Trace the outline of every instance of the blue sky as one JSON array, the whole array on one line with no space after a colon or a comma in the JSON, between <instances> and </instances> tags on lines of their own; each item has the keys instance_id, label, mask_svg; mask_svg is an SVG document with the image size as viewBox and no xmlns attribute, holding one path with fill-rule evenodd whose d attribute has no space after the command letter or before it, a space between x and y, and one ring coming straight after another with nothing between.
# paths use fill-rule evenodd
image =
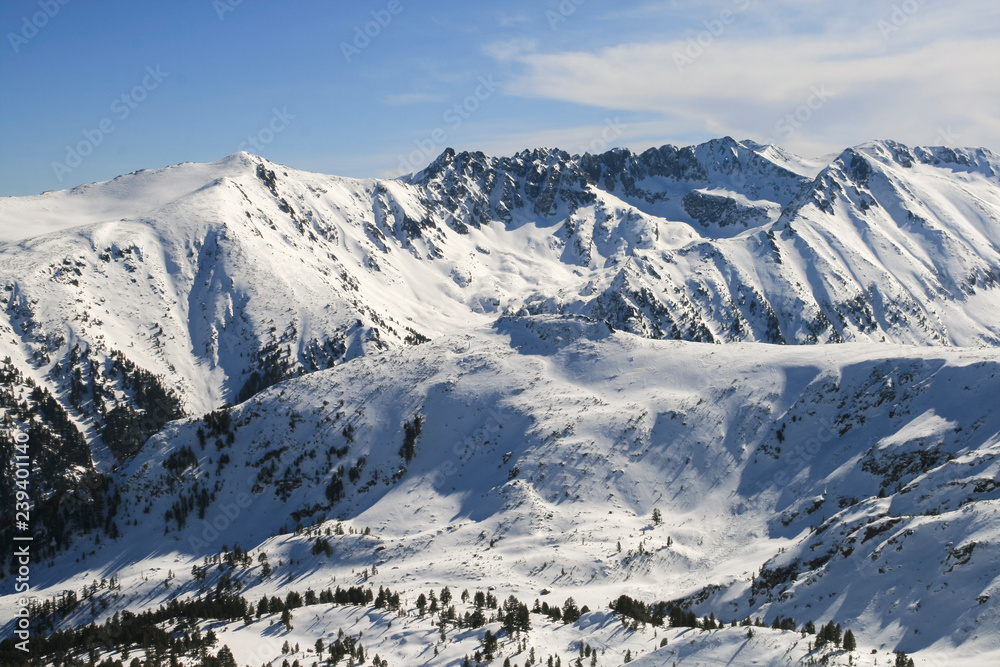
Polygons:
<instances>
[{"instance_id":1,"label":"blue sky","mask_svg":"<svg viewBox=\"0 0 1000 667\"><path fill-rule=\"evenodd\" d=\"M298 168L349 176L390 176L423 167L447 146L504 155L529 147L556 146L574 153L623 145L638 150L667 143L688 144L723 135L774 143L811 157L880 137L912 144L982 145L1000 152L1000 6L991 0L937 1L783 0L643 1L553 0L486 3L445 0L378 0L371 2L185 0L157 3L110 0L6 0L0 9L0 195L33 194L185 161L212 161L243 149Z\"/></svg>"}]
</instances>

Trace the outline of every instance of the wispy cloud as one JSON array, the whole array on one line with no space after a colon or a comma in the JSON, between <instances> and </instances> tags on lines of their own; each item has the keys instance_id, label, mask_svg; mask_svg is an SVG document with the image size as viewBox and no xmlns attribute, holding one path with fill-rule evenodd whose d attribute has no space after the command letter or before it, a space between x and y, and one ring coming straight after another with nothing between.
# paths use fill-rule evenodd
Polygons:
<instances>
[{"instance_id":1,"label":"wispy cloud","mask_svg":"<svg viewBox=\"0 0 1000 667\"><path fill-rule=\"evenodd\" d=\"M533 52L537 49L538 43L535 39L523 37L515 38L490 42L484 45L483 50L486 55L499 61L508 61L520 59Z\"/></svg>"},{"instance_id":2,"label":"wispy cloud","mask_svg":"<svg viewBox=\"0 0 1000 667\"><path fill-rule=\"evenodd\" d=\"M496 13L496 19L497 23L500 27L507 28L519 27L531 21L529 15L523 13L511 14L501 12Z\"/></svg>"},{"instance_id":3,"label":"wispy cloud","mask_svg":"<svg viewBox=\"0 0 1000 667\"><path fill-rule=\"evenodd\" d=\"M1000 146L1000 76L1000 38L982 28L984 22L994 22L1000 14L993 4L976 1L961 10L914 0L909 3L860 7L848 21L846 5L837 14L828 3L801 2L782 11L741 0L706 4L704 19L668 40L633 41L597 50L537 51L535 45L513 42L490 45L485 52L495 59L518 67L508 80L504 93L529 98L555 100L616 110L659 113L677 136L701 131L775 141L795 149L826 150L873 138L891 137L914 143L933 143L943 122L953 126L964 142Z\"/></svg>"},{"instance_id":4,"label":"wispy cloud","mask_svg":"<svg viewBox=\"0 0 1000 667\"><path fill-rule=\"evenodd\" d=\"M399 106L415 104L432 103L440 103L446 100L446 96L440 94L422 93L404 93L400 94L394 94L388 95L385 99L386 103L393 106Z\"/></svg>"}]
</instances>

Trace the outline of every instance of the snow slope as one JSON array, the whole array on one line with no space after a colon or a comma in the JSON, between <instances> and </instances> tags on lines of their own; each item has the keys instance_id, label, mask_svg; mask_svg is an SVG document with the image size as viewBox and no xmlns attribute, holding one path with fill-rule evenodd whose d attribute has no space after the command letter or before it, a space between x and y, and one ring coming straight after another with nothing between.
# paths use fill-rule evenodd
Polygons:
<instances>
[{"instance_id":1,"label":"snow slope","mask_svg":"<svg viewBox=\"0 0 1000 667\"><path fill-rule=\"evenodd\" d=\"M692 147L575 156L544 148L501 159L449 150L407 182L347 179L297 171L242 152L208 165L187 163L58 192L0 200L0 270L0 356L56 397L90 441L99 443L106 419L102 405L144 409L111 375L113 353L162 378L190 414L244 399L278 380L329 367L367 353L420 342L509 314L582 314L644 337L719 342L808 343L854 341L971 346L996 344L1000 253L1000 160L984 149L909 148L885 140L846 150L822 170L777 148L723 138ZM96 399L67 403L77 368ZM95 451L93 466L105 472L114 460Z\"/></svg>"},{"instance_id":2,"label":"snow slope","mask_svg":"<svg viewBox=\"0 0 1000 667\"><path fill-rule=\"evenodd\" d=\"M262 579L260 563L238 574L250 595L358 581L400 589L411 606L422 589L495 586L528 602L548 590L557 605L569 596L602 612L622 593L650 602L676 600L701 616L836 621L854 629L863 646L965 665L996 657L997 421L993 415L1000 255L1000 158L982 149L910 148L886 140L855 147L820 165L767 146L723 138L699 146L577 156L543 148L503 158L447 150L426 169L403 180L348 179L302 172L243 153L204 166L188 163L59 192L0 200L0 353L5 427L37 424L37 522L49 567L36 583L43 597L117 573L129 593L110 595L100 618L198 593L191 568L235 543L284 565ZM815 656L797 632L763 630L752 640L740 628L706 632L681 650L682 629L673 628L669 646L643 660L808 661ZM413 621L413 637L381 618L365 620L394 664L451 664L482 641L472 630L439 657L427 655L429 620ZM588 632L614 646L613 658L658 647L606 614L544 631L538 650L573 651ZM332 557L312 553L319 534L339 523L356 530L336 537ZM115 413L142 424L137 443L125 446ZM331 630L346 611L331 607L314 626ZM258 621L239 632L264 638L276 634ZM5 504L14 470L5 463ZM90 622L82 610L63 626ZM190 419L175 419L174 399ZM166 587L156 569L176 575Z\"/></svg>"},{"instance_id":3,"label":"snow slope","mask_svg":"<svg viewBox=\"0 0 1000 667\"><path fill-rule=\"evenodd\" d=\"M45 374L78 342L98 356L117 348L168 379L195 411L238 398L252 372L280 357L281 375L292 375L491 319L504 312L586 314L642 336L708 341L829 342L864 340L918 344L993 345L996 327L1000 161L984 149L911 149L886 141L849 149L815 175L781 150L726 138L689 148L662 147L636 156L623 149L592 157L538 149L505 159L448 151L408 182L344 179L292 170L241 152L208 166L188 163L64 191L0 200L0 279L5 285L2 353Z\"/></svg>"},{"instance_id":4,"label":"snow slope","mask_svg":"<svg viewBox=\"0 0 1000 667\"><path fill-rule=\"evenodd\" d=\"M492 329L475 329L412 348L367 357L277 385L232 410L233 444L200 446L196 430L209 428L203 420L172 423L115 475L124 498L117 522L129 526L127 539L97 543L85 537L50 570L42 570L39 594L47 595L116 573L128 593L103 612L146 606L195 591L189 568L232 544L287 564L263 580L258 566L244 572L246 596L358 582L416 593L432 589L497 587L497 597L573 599L598 611L622 593L651 602L689 597L692 610L727 621L751 617L843 622L864 646L972 665L1000 655L996 640L1000 487L996 485L1000 422L991 403L968 397L996 395L998 352L873 345L810 346L712 345L643 339L579 317L501 318ZM180 496L208 488L216 496L203 517L165 518ZM807 651L802 636L788 632L785 639L751 642L765 663L772 651ZM745 629L696 649L705 661L737 650L746 641ZM331 538L333 556L313 555L311 544L339 521L354 531ZM168 458L188 446L197 458L182 469L168 468ZM422 421L411 462L401 453L416 417ZM324 490L339 476L344 496L332 504ZM167 567L178 577L168 590L161 581ZM663 512L661 526L650 520L654 507ZM291 535L297 520L310 530Z\"/></svg>"}]
</instances>

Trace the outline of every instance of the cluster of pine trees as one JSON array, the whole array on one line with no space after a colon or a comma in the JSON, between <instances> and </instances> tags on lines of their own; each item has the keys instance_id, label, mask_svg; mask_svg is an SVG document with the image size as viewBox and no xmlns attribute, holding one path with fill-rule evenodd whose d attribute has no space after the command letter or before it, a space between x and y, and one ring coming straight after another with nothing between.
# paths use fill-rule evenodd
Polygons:
<instances>
[{"instance_id":1,"label":"cluster of pine trees","mask_svg":"<svg viewBox=\"0 0 1000 667\"><path fill-rule=\"evenodd\" d=\"M28 667L37 664L86 664L98 667L165 667L184 657L199 658L203 666L237 667L226 647L213 657L207 651L218 642L213 631L203 634L197 628L198 621L242 621L247 625L266 614L281 614L281 624L292 629L294 609L319 604L366 605L398 611L400 604L399 594L382 587L376 597L371 588L357 587L326 589L318 593L310 589L303 594L292 590L284 598L264 596L255 604L229 591L238 587L223 585L218 586L204 597L185 600L174 599L157 609L137 614L126 611L115 614L103 624L95 623L69 630L47 632L79 607L79 597L69 590L55 600L34 604L31 608L33 631L30 660L15 645L16 639L0 641L0 664L12 667ZM332 664L349 655L360 661L364 659L364 650L356 639L342 635L326 649ZM97 661L99 653L109 651L121 653L125 659ZM141 653L145 659L128 661L129 652ZM234 562L247 552L228 551ZM174 626L172 631L165 630L163 626Z\"/></svg>"},{"instance_id":2,"label":"cluster of pine trees","mask_svg":"<svg viewBox=\"0 0 1000 667\"><path fill-rule=\"evenodd\" d=\"M725 623L716 619L714 613L700 619L690 610L675 602L663 602L650 605L622 594L617 600L611 602L610 608L626 619L630 619L636 624L640 623L661 626L668 622L671 627L685 627L709 630L726 627ZM831 621L817 629L811 620L802 625L801 631L803 635L815 635L814 649L819 650L830 644L848 651L854 651L857 647L856 639L850 628L845 632L841 626ZM799 627L793 618L776 616L770 625L771 629L794 631ZM750 627L748 637L753 635L752 627L766 627L761 618L753 619L748 617L740 621L731 620L730 627Z\"/></svg>"},{"instance_id":3,"label":"cluster of pine trees","mask_svg":"<svg viewBox=\"0 0 1000 667\"><path fill-rule=\"evenodd\" d=\"M210 492L203 486L196 485L188 494L180 493L178 498L165 513L164 520L166 524L172 521L176 521L178 531L183 528L187 520L187 516L191 510L197 509L199 519L205 519L207 509L215 497L215 492ZM169 530L170 525L164 525L164 534Z\"/></svg>"},{"instance_id":4,"label":"cluster of pine trees","mask_svg":"<svg viewBox=\"0 0 1000 667\"><path fill-rule=\"evenodd\" d=\"M121 611L102 624L96 623L71 630L50 631L77 610L81 598L69 590L57 598L32 605L33 650L30 662L14 645L14 640L0 641L0 664L16 667L38 664L86 664L96 667L166 667L182 658L199 660L195 664L211 667L236 667L226 646L212 653L219 640L211 630L203 634L198 624L205 621L242 622L248 625L266 615L277 615L287 631L293 628L295 610L318 604L369 606L406 615L399 593L381 586L376 594L371 587L328 588L321 591L289 592L283 597L263 595L255 604L237 594L239 583L226 573L204 597L182 600L176 598L158 608L139 614ZM461 616L456 612L450 587L418 594L415 607L420 616L437 614L443 640L447 624L475 628L494 622L502 623L502 632L485 631L480 649L462 664L489 662L498 656L501 636L517 641L521 652L527 652L527 641L519 638L532 629L529 608L512 594L502 604L491 591L462 591L460 599L475 609ZM623 594L609 605L626 620L657 626L695 627L707 630L726 627L712 615L699 619L676 603L647 604ZM360 665L370 658L379 667L388 666L381 658L369 656L356 637L347 636L341 631L333 643L316 642L315 654L329 666L346 659ZM814 634L813 647L817 652L830 644L853 652L857 646L853 632L831 621L817 629L811 621L801 626L802 635ZM205 560L204 568L195 567L196 580L204 581L208 566L248 567L254 562L250 554L237 545ZM569 597L560 607L536 600L531 611L565 623L573 623L589 611ZM597 663L597 651L581 642L580 658L572 664ZM796 631L794 619L779 616L769 626L774 629ZM537 663L532 648L524 665L562 665L558 655ZM730 626L747 626L751 637L755 627L766 627L762 620L747 618ZM896 667L913 667L912 659L897 653ZM106 582L83 591L83 598L92 600ZM97 661L101 653L113 652L122 658ZM129 663L130 652L138 654Z\"/></svg>"},{"instance_id":5,"label":"cluster of pine trees","mask_svg":"<svg viewBox=\"0 0 1000 667\"><path fill-rule=\"evenodd\" d=\"M546 602L535 601L532 612L543 614L556 621L561 621L566 624L575 623L582 615L590 611L588 607L578 608L573 598L569 596L562 606L551 606Z\"/></svg>"},{"instance_id":6,"label":"cluster of pine trees","mask_svg":"<svg viewBox=\"0 0 1000 667\"><path fill-rule=\"evenodd\" d=\"M71 419L69 414L49 391L19 371L7 357L0 361L0 406L3 410L0 435L0 506L14 508L15 493L19 488L15 478L15 455L29 455L31 473L26 490L34 503L30 522L38 539L31 555L37 559L47 558L69 546L74 531L88 533L102 528L112 539L120 534L113 518L121 501L108 476L94 470L86 440ZM8 520L0 531L0 579L11 571L14 525ZM16 432L27 433L27 443L15 443Z\"/></svg>"},{"instance_id":7,"label":"cluster of pine trees","mask_svg":"<svg viewBox=\"0 0 1000 667\"><path fill-rule=\"evenodd\" d=\"M257 353L257 369L252 371L237 394L237 403L241 403L267 388L284 380L297 375L302 371L301 367L293 361L291 349L288 345L283 348L280 341L275 340L263 346Z\"/></svg>"},{"instance_id":8,"label":"cluster of pine trees","mask_svg":"<svg viewBox=\"0 0 1000 667\"><path fill-rule=\"evenodd\" d=\"M101 431L102 438L117 459L121 460L136 453L148 438L157 432L168 422L185 416L179 398L174 392L163 385L161 377L139 367L120 352L113 349L108 357L112 363L107 376L114 378L121 374L123 389L132 395L131 401L121 403L106 413ZM97 378L92 376L93 386L98 387ZM99 391L95 388L92 393L99 395Z\"/></svg>"}]
</instances>

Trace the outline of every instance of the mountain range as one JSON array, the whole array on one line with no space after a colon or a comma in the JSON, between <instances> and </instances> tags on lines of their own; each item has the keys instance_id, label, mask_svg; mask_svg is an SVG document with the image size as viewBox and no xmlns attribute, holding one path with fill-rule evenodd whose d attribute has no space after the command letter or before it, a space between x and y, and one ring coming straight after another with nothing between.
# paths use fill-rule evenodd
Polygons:
<instances>
[{"instance_id":1,"label":"mountain range","mask_svg":"<svg viewBox=\"0 0 1000 667\"><path fill-rule=\"evenodd\" d=\"M74 628L229 587L252 599L344 584L401 591L402 610L310 606L316 619L275 633L278 612L212 626L240 664L290 657L272 645L283 634L305 647L357 625L370 648L394 664L455 664L482 647L482 626L456 628L416 606L420 592L482 588L500 599L575 601L593 610L568 624L540 614L527 640L507 634L499 617L484 626L504 638L498 655L521 665L530 649L570 661L600 645L598 664L713 664L807 664L823 655L803 624L834 622L852 630L864 651L826 653L841 664L888 664L902 650L922 664L983 665L998 657L1000 420L993 410L1000 335L1000 157L983 148L911 147L878 140L820 160L803 159L775 146L723 138L695 146L578 155L542 148L500 158L448 149L422 171L397 179L352 179L303 172L242 152L210 164L186 163L38 196L0 199L0 402L4 429L32 437L36 594L46 600L92 584L89 603L35 611L37 631ZM626 621L621 596L714 620L698 629ZM4 438L2 508L15 506L15 440ZM12 579L14 523L3 510L3 571ZM238 543L250 562L225 561Z\"/></svg>"}]
</instances>

